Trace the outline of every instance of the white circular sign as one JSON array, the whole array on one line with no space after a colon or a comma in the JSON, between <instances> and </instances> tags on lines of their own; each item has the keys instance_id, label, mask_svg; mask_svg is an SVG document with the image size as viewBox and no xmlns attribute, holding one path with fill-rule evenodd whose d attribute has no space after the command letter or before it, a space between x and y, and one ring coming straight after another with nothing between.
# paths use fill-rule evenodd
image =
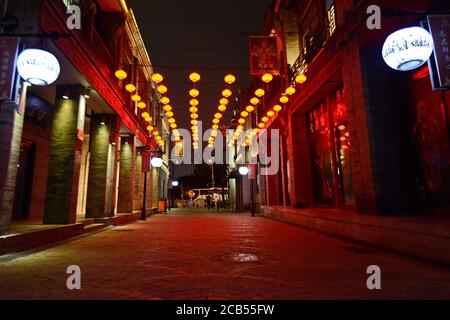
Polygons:
<instances>
[{"instance_id":1,"label":"white circular sign","mask_svg":"<svg viewBox=\"0 0 450 320\"><path fill-rule=\"evenodd\" d=\"M151 159L151 163L152 167L158 168L162 167L163 163L163 160L161 158L155 157Z\"/></svg>"},{"instance_id":2,"label":"white circular sign","mask_svg":"<svg viewBox=\"0 0 450 320\"><path fill-rule=\"evenodd\" d=\"M249 168L244 166L245 167L240 167L239 169L239 173L244 176L248 174L249 172Z\"/></svg>"},{"instance_id":3,"label":"white circular sign","mask_svg":"<svg viewBox=\"0 0 450 320\"><path fill-rule=\"evenodd\" d=\"M430 57L433 51L433 41L429 32L420 27L409 27L397 31L388 36L383 46L382 52L383 58L387 65L396 70L401 71L409 71L417 68L424 64Z\"/></svg>"},{"instance_id":4,"label":"white circular sign","mask_svg":"<svg viewBox=\"0 0 450 320\"><path fill-rule=\"evenodd\" d=\"M177 187L179 184L179 182L175 180L173 182L172 180L172 185L173 187Z\"/></svg>"},{"instance_id":5,"label":"white circular sign","mask_svg":"<svg viewBox=\"0 0 450 320\"><path fill-rule=\"evenodd\" d=\"M55 81L56 81L60 73L60 66L58 60L54 55L46 51L38 49L26 49L20 53L17 62L17 68L20 75L25 81L37 86L44 86L49 85Z\"/></svg>"}]
</instances>

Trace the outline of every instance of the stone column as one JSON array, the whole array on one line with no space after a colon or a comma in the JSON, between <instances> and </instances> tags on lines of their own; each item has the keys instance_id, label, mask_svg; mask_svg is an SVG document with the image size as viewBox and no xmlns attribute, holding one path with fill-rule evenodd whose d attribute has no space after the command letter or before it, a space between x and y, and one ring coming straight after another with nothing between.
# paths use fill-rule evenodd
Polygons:
<instances>
[{"instance_id":1,"label":"stone column","mask_svg":"<svg viewBox=\"0 0 450 320\"><path fill-rule=\"evenodd\" d=\"M118 213L131 213L133 210L133 206L135 171L135 138L133 137L121 138L120 160L119 181L118 208Z\"/></svg>"},{"instance_id":2,"label":"stone column","mask_svg":"<svg viewBox=\"0 0 450 320\"><path fill-rule=\"evenodd\" d=\"M151 192L151 199L152 207L155 208L159 208L160 190L160 169L158 168L152 168L151 171L151 187L148 192Z\"/></svg>"},{"instance_id":3,"label":"stone column","mask_svg":"<svg viewBox=\"0 0 450 320\"><path fill-rule=\"evenodd\" d=\"M289 190L291 202L291 206L296 207L307 207L313 205L313 194L312 173L309 143L308 140L307 133L306 114L301 114L299 115L290 115L288 119L288 126L287 149L289 164Z\"/></svg>"},{"instance_id":4,"label":"stone column","mask_svg":"<svg viewBox=\"0 0 450 320\"><path fill-rule=\"evenodd\" d=\"M390 215L404 212L406 207L404 178L402 179L402 168L399 155L400 149L399 136L394 112L396 108L391 74L389 69L372 48L360 49L357 44L353 43L345 50L346 58L343 67L344 95L348 108L348 121L351 143L350 153L357 210L362 213Z\"/></svg>"},{"instance_id":5,"label":"stone column","mask_svg":"<svg viewBox=\"0 0 450 320\"><path fill-rule=\"evenodd\" d=\"M135 211L142 210L143 198L144 174L142 171L142 157L141 152L142 148L138 148L136 152L135 163L135 182L134 187L135 189L133 203L133 208ZM146 202L146 206L148 205Z\"/></svg>"},{"instance_id":6,"label":"stone column","mask_svg":"<svg viewBox=\"0 0 450 320\"><path fill-rule=\"evenodd\" d=\"M18 105L13 102L2 102L0 108L0 234L6 233L9 227L12 215L15 194L17 167L19 161L20 149L24 119L24 115L18 112ZM24 104L26 100L26 94L27 86L23 86L21 103Z\"/></svg>"},{"instance_id":7,"label":"stone column","mask_svg":"<svg viewBox=\"0 0 450 320\"><path fill-rule=\"evenodd\" d=\"M82 149L84 136L84 125L86 106L85 98L81 93L82 87L75 85L66 85L64 86L58 86L55 106L53 114L53 119L50 154L44 222L46 224L70 224L76 222L76 214ZM64 96L69 99L63 99Z\"/></svg>"},{"instance_id":8,"label":"stone column","mask_svg":"<svg viewBox=\"0 0 450 320\"><path fill-rule=\"evenodd\" d=\"M114 120L110 115L95 114L92 119L91 133L90 154L89 174L87 198L86 209L86 217L91 218L100 218L112 216L112 211L114 164L114 146L111 142L111 125Z\"/></svg>"}]
</instances>

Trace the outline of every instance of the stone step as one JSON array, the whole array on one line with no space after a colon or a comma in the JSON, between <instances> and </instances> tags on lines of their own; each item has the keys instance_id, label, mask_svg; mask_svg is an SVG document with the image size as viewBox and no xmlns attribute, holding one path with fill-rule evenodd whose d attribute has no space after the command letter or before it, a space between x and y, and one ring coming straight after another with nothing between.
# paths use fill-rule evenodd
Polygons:
<instances>
[{"instance_id":1,"label":"stone step","mask_svg":"<svg viewBox=\"0 0 450 320\"><path fill-rule=\"evenodd\" d=\"M100 223L91 223L93 224L86 225L84 229L85 233L89 233L97 231L103 229L107 227L107 225Z\"/></svg>"}]
</instances>

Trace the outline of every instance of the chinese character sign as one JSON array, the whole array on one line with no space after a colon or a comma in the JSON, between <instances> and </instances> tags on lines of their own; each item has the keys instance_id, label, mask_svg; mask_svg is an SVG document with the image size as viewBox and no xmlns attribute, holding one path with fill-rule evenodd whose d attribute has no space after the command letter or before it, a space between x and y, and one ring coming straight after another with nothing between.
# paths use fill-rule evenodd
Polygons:
<instances>
[{"instance_id":1,"label":"chinese character sign","mask_svg":"<svg viewBox=\"0 0 450 320\"><path fill-rule=\"evenodd\" d=\"M19 38L0 38L0 58L1 62L0 77L0 100L13 100L13 91L14 85L16 60L18 52L19 44Z\"/></svg>"},{"instance_id":2,"label":"chinese character sign","mask_svg":"<svg viewBox=\"0 0 450 320\"><path fill-rule=\"evenodd\" d=\"M280 74L280 57L278 47L278 41L277 37L271 36L254 36L249 38L250 52L250 67L251 75L261 75L266 73L270 73L276 75Z\"/></svg>"},{"instance_id":3,"label":"chinese character sign","mask_svg":"<svg viewBox=\"0 0 450 320\"><path fill-rule=\"evenodd\" d=\"M437 70L440 86L442 88L450 88L450 60L449 47L450 25L450 15L432 15L427 17L430 30L433 38L434 46L434 50L435 58L437 66Z\"/></svg>"}]
</instances>

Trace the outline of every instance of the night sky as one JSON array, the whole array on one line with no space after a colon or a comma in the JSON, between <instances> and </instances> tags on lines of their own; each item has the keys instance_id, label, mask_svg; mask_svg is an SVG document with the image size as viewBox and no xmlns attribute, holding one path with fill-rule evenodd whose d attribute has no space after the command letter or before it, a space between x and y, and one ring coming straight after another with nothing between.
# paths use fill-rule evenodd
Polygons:
<instances>
[{"instance_id":1,"label":"night sky","mask_svg":"<svg viewBox=\"0 0 450 320\"><path fill-rule=\"evenodd\" d=\"M203 121L204 130L211 128L213 115L216 111L221 93L225 86L223 79L226 74L230 72L236 75L237 81L233 86L233 93L236 94L238 88L247 88L251 81L249 69L248 35L259 33L265 11L273 0L223 0L161 1L134 0L132 6L151 59L156 72L162 73L165 78L164 82L169 88L168 95L174 108L175 117L180 128L190 128L189 97L188 92L192 85L187 76L193 71L199 72L202 78L198 87L200 91L199 120ZM232 112L236 95L230 98L230 105L221 123L226 123Z\"/></svg>"}]
</instances>

